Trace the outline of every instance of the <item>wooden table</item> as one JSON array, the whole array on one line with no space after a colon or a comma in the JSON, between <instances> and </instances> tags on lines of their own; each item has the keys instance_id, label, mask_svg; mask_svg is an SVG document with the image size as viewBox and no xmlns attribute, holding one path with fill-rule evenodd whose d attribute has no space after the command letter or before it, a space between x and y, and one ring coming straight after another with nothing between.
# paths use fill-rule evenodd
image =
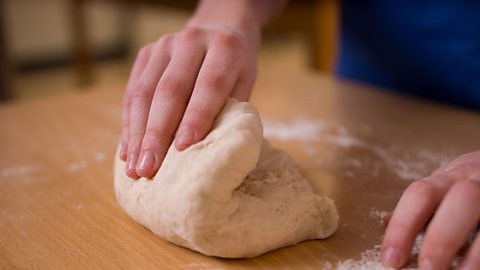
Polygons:
<instances>
[{"instance_id":1,"label":"wooden table","mask_svg":"<svg viewBox=\"0 0 480 270\"><path fill-rule=\"evenodd\" d=\"M23 102L5 104L0 106L0 269L250 269L322 269L348 258L359 258L360 254L380 243L384 230L379 218L393 208L402 191L411 181L427 174L440 164L462 153L478 150L480 145L480 114L473 112L416 100L362 86L312 74L286 74L270 72L260 74L253 100L265 121L266 132L273 144L291 153L316 190L335 199L340 215L339 229L331 238L321 241L310 241L271 252L256 258L243 260L227 260L208 257L163 241L127 216L117 204L113 193L112 176L112 159L119 136L122 86Z\"/></svg>"}]
</instances>

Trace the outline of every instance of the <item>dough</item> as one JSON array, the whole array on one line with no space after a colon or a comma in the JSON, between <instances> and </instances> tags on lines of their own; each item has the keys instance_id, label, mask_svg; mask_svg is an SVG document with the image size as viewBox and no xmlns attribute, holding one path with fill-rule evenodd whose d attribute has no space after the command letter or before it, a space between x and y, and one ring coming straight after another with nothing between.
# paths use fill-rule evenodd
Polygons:
<instances>
[{"instance_id":1,"label":"dough","mask_svg":"<svg viewBox=\"0 0 480 270\"><path fill-rule=\"evenodd\" d=\"M133 180L125 176L125 163L117 157L114 170L116 195L120 204L131 217L162 238L175 244L192 249L207 255L230 258L253 257L274 249L295 244L308 239L326 238L336 230L338 222L338 215L334 203L331 199L319 196L314 193L308 181L302 177L289 155L282 151L271 148L267 141L263 140L263 130L259 116L255 108L249 103L229 99L214 125L213 129L204 140L179 153L172 145L169 150L161 168L152 180L145 179Z\"/></svg>"}]
</instances>

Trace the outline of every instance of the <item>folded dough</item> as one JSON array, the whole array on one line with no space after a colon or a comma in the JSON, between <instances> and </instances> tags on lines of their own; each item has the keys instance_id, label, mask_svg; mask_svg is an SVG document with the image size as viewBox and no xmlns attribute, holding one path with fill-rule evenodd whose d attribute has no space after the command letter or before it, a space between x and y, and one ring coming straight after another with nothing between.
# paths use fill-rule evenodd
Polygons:
<instances>
[{"instance_id":1,"label":"folded dough","mask_svg":"<svg viewBox=\"0 0 480 270\"><path fill-rule=\"evenodd\" d=\"M214 124L213 130L200 142L179 153L172 145L160 169L153 180L144 179L132 180L125 175L125 163L116 156L114 172L115 192L120 204L131 217L148 228L161 238L178 245L192 249L207 255L230 258L253 257L274 249L295 244L304 240L326 238L336 230L338 222L338 215L333 200L315 194L307 180L302 177L289 155L282 151L274 149L263 139L262 125L256 109L249 103L229 99Z\"/></svg>"}]
</instances>

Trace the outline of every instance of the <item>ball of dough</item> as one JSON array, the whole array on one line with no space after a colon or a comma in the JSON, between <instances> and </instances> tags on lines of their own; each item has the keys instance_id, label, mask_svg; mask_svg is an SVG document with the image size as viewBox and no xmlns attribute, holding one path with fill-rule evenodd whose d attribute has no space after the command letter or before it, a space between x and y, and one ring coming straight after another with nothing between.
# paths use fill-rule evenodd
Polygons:
<instances>
[{"instance_id":1,"label":"ball of dough","mask_svg":"<svg viewBox=\"0 0 480 270\"><path fill-rule=\"evenodd\" d=\"M134 181L125 175L125 163L116 156L114 172L115 191L119 203L132 218L145 226L161 238L173 243L208 255L229 258L253 257L278 248L295 244L304 240L326 238L336 230L338 222L338 215L333 200L316 195L307 180L302 177L289 155L282 151L274 149L263 139L262 125L256 109L249 103L229 99L214 124L212 131L200 142L180 152L171 146L161 167L153 180L142 178Z\"/></svg>"}]
</instances>

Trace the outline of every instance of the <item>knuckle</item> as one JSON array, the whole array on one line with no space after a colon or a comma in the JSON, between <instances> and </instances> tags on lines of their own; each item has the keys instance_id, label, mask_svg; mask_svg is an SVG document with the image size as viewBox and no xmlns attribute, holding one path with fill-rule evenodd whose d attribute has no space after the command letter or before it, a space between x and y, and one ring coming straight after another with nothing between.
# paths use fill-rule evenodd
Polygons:
<instances>
[{"instance_id":1,"label":"knuckle","mask_svg":"<svg viewBox=\"0 0 480 270\"><path fill-rule=\"evenodd\" d=\"M128 146L128 152L130 153L134 153L139 151L141 144L143 136L143 133L138 131L134 132L132 132L129 137Z\"/></svg>"},{"instance_id":2,"label":"knuckle","mask_svg":"<svg viewBox=\"0 0 480 270\"><path fill-rule=\"evenodd\" d=\"M162 148L162 146L169 145L170 143L173 139L173 133L166 132L158 129L150 127L151 128L147 128L143 141L142 145L142 149L145 150L160 151Z\"/></svg>"},{"instance_id":3,"label":"knuckle","mask_svg":"<svg viewBox=\"0 0 480 270\"><path fill-rule=\"evenodd\" d=\"M208 91L225 91L228 81L228 79L225 73L210 72L203 77L203 85L206 89Z\"/></svg>"},{"instance_id":4,"label":"knuckle","mask_svg":"<svg viewBox=\"0 0 480 270\"><path fill-rule=\"evenodd\" d=\"M131 143L135 143L142 140L142 139L144 135L144 131L140 130L131 130L129 133L129 144Z\"/></svg>"},{"instance_id":5,"label":"knuckle","mask_svg":"<svg viewBox=\"0 0 480 270\"><path fill-rule=\"evenodd\" d=\"M207 109L193 108L192 107L189 111L188 116L185 120L183 124L183 128L194 131L195 130L200 131L204 129L208 124L213 117L211 111Z\"/></svg>"},{"instance_id":6,"label":"knuckle","mask_svg":"<svg viewBox=\"0 0 480 270\"><path fill-rule=\"evenodd\" d=\"M179 78L171 76L163 76L159 82L156 88L156 93L160 95L164 98L170 99L175 98L173 99L179 98L184 96L184 91L182 91L183 87L182 82Z\"/></svg>"},{"instance_id":7,"label":"knuckle","mask_svg":"<svg viewBox=\"0 0 480 270\"><path fill-rule=\"evenodd\" d=\"M133 84L132 89L132 95L137 95L142 93L146 93L150 91L151 91L151 85L144 80L139 80Z\"/></svg>"},{"instance_id":8,"label":"knuckle","mask_svg":"<svg viewBox=\"0 0 480 270\"><path fill-rule=\"evenodd\" d=\"M137 58L147 57L149 55L152 45L150 44L148 44L146 45L139 49L139 50L137 54Z\"/></svg>"},{"instance_id":9,"label":"knuckle","mask_svg":"<svg viewBox=\"0 0 480 270\"><path fill-rule=\"evenodd\" d=\"M216 44L219 46L230 49L236 49L234 50L241 48L243 44L243 41L235 34L231 32L224 32L217 34L217 35L215 39Z\"/></svg>"},{"instance_id":10,"label":"knuckle","mask_svg":"<svg viewBox=\"0 0 480 270\"><path fill-rule=\"evenodd\" d=\"M167 76L162 76L157 86L157 90L178 89L180 85L181 87L181 80L177 77L171 76L165 75Z\"/></svg>"},{"instance_id":11,"label":"knuckle","mask_svg":"<svg viewBox=\"0 0 480 270\"><path fill-rule=\"evenodd\" d=\"M187 42L192 42L198 39L202 34L202 30L198 28L192 27L188 27L181 32L181 37L182 41Z\"/></svg>"},{"instance_id":12,"label":"knuckle","mask_svg":"<svg viewBox=\"0 0 480 270\"><path fill-rule=\"evenodd\" d=\"M185 130L195 131L199 130L203 123L201 119L201 117L195 116L190 116L187 120L186 118L184 122L182 125L182 129Z\"/></svg>"},{"instance_id":13,"label":"knuckle","mask_svg":"<svg viewBox=\"0 0 480 270\"><path fill-rule=\"evenodd\" d=\"M416 181L414 182L408 187L406 192L415 194L419 196L420 197L430 198L436 196L437 192L437 188L432 184L427 181L425 181L419 180L421 181Z\"/></svg>"},{"instance_id":14,"label":"knuckle","mask_svg":"<svg viewBox=\"0 0 480 270\"><path fill-rule=\"evenodd\" d=\"M161 36L155 43L155 47L158 48L169 47L174 41L176 37L176 34L172 33L171 33Z\"/></svg>"},{"instance_id":15,"label":"knuckle","mask_svg":"<svg viewBox=\"0 0 480 270\"><path fill-rule=\"evenodd\" d=\"M128 98L129 98L130 102L131 102L134 100L142 99L146 99L150 97L153 91L149 85L142 81L140 81L136 83L131 92Z\"/></svg>"},{"instance_id":16,"label":"knuckle","mask_svg":"<svg viewBox=\"0 0 480 270\"><path fill-rule=\"evenodd\" d=\"M140 104L140 105L146 103L147 100L150 95L149 91L142 90L138 90L132 92L130 100L130 104L134 105L137 104L137 105Z\"/></svg>"}]
</instances>

